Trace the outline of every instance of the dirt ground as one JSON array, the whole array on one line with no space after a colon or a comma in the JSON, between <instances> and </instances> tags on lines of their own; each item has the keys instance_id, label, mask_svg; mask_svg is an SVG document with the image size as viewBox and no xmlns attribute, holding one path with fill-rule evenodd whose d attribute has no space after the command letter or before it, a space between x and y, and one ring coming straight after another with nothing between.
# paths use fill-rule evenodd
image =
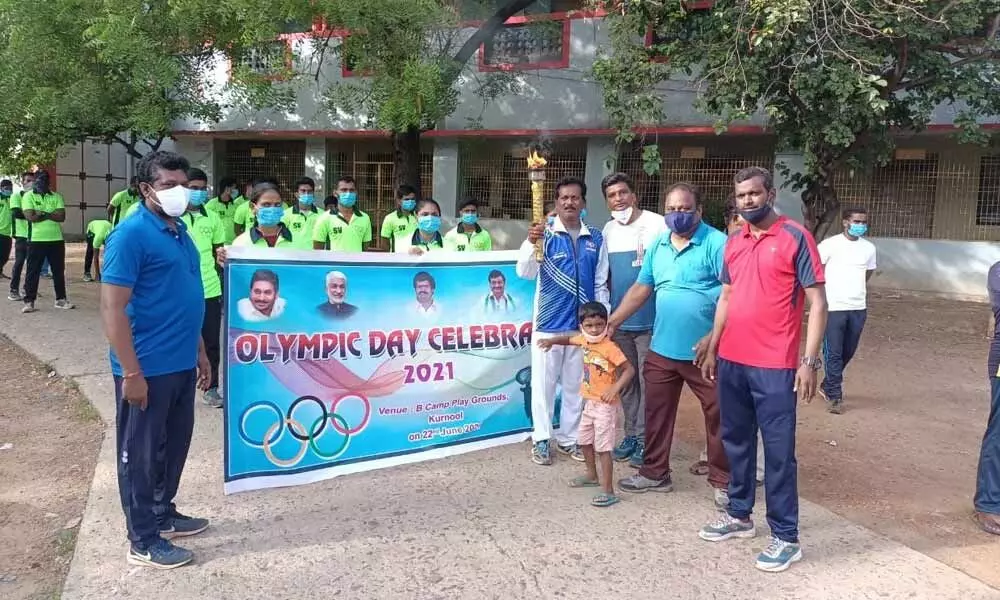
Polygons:
<instances>
[{"instance_id":1,"label":"dirt ground","mask_svg":"<svg viewBox=\"0 0 1000 600\"><path fill-rule=\"evenodd\" d=\"M844 392L847 410L843 415L828 415L821 399L799 409L797 445L800 495L837 513L1000 588L1000 540L977 530L971 519L978 455L990 408L986 370L988 307L981 304L875 295L858 355L847 369ZM677 435L689 443L701 443L703 429L700 410L692 397L684 405ZM802 524L803 544L808 544L808 521Z\"/></svg>"},{"instance_id":2,"label":"dirt ground","mask_svg":"<svg viewBox=\"0 0 1000 600\"><path fill-rule=\"evenodd\" d=\"M75 388L57 376L49 377L50 370L0 335L0 381L4 382L0 400L0 598L7 600L45 600L59 598L73 552L78 528L90 487L103 429L97 413Z\"/></svg>"}]
</instances>

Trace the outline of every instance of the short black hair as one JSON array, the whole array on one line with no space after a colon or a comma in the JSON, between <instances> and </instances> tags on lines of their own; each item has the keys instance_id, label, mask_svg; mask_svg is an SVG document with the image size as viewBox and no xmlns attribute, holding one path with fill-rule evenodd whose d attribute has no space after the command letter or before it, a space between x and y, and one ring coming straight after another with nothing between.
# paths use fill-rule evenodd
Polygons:
<instances>
[{"instance_id":1,"label":"short black hair","mask_svg":"<svg viewBox=\"0 0 1000 600\"><path fill-rule=\"evenodd\" d=\"M558 198L561 188L572 185L575 185L580 187L582 197L585 203L586 202L587 188L586 184L581 178L570 176L560 178L555 185L555 193Z\"/></svg>"},{"instance_id":2,"label":"short black hair","mask_svg":"<svg viewBox=\"0 0 1000 600\"><path fill-rule=\"evenodd\" d=\"M296 180L293 187L297 191L300 186L307 185L315 189L315 182L312 178L304 176Z\"/></svg>"},{"instance_id":3,"label":"short black hair","mask_svg":"<svg viewBox=\"0 0 1000 600\"><path fill-rule=\"evenodd\" d=\"M324 200L324 208L328 208L332 206L336 206L338 203L338 199L336 195L332 194L327 196Z\"/></svg>"},{"instance_id":4,"label":"short black hair","mask_svg":"<svg viewBox=\"0 0 1000 600\"><path fill-rule=\"evenodd\" d=\"M0 180L0 187L6 186L11 187L13 187L13 182L9 179L2 179L4 180Z\"/></svg>"},{"instance_id":5,"label":"short black hair","mask_svg":"<svg viewBox=\"0 0 1000 600\"><path fill-rule=\"evenodd\" d=\"M413 283L414 290L418 283L424 281L429 282L432 289L436 289L436 283L432 275L424 271L418 273L414 276Z\"/></svg>"},{"instance_id":6,"label":"short black hair","mask_svg":"<svg viewBox=\"0 0 1000 600\"><path fill-rule=\"evenodd\" d=\"M411 194L417 194L417 191L415 187L407 184L402 184L397 187L396 191L396 195L397 199L401 199Z\"/></svg>"},{"instance_id":7,"label":"short black hair","mask_svg":"<svg viewBox=\"0 0 1000 600\"><path fill-rule=\"evenodd\" d=\"M238 182L235 178L230 176L226 176L219 180L218 187L220 192L226 189L231 187L238 186Z\"/></svg>"},{"instance_id":8,"label":"short black hair","mask_svg":"<svg viewBox=\"0 0 1000 600\"><path fill-rule=\"evenodd\" d=\"M478 209L479 205L479 201L474 198L470 196L468 196L458 204L458 209L459 211L463 210L468 207L474 207Z\"/></svg>"},{"instance_id":9,"label":"short black hair","mask_svg":"<svg viewBox=\"0 0 1000 600\"><path fill-rule=\"evenodd\" d=\"M173 152L161 150L149 153L138 162L136 175L140 183L145 183L152 185L156 178L159 171L183 171L187 173L191 167L189 161L179 154Z\"/></svg>"},{"instance_id":10,"label":"short black hair","mask_svg":"<svg viewBox=\"0 0 1000 600\"><path fill-rule=\"evenodd\" d=\"M268 282L272 284L276 292L279 288L279 282L278 275L273 271L269 269L258 269L253 274L251 279L250 286L252 288L254 284L259 281Z\"/></svg>"},{"instance_id":11,"label":"short black hair","mask_svg":"<svg viewBox=\"0 0 1000 600\"><path fill-rule=\"evenodd\" d=\"M723 215L724 221L727 226L735 220L738 215L736 204L735 194L730 193L727 198L724 205Z\"/></svg>"},{"instance_id":12,"label":"short black hair","mask_svg":"<svg viewBox=\"0 0 1000 600\"><path fill-rule=\"evenodd\" d=\"M599 317L607 322L608 316L608 312L606 307L598 301L584 303L578 310L578 315L580 323L581 323L588 318L595 317Z\"/></svg>"},{"instance_id":13,"label":"short black hair","mask_svg":"<svg viewBox=\"0 0 1000 600\"><path fill-rule=\"evenodd\" d=\"M755 178L761 178L764 186L765 190L770 191L774 188L773 175L769 170L759 166L751 166L739 170L734 177L734 185L742 183Z\"/></svg>"},{"instance_id":14,"label":"short black hair","mask_svg":"<svg viewBox=\"0 0 1000 600\"><path fill-rule=\"evenodd\" d=\"M348 175L345 175L338 178L335 183L338 184L342 182L357 185L356 181L353 177Z\"/></svg>"},{"instance_id":15,"label":"short black hair","mask_svg":"<svg viewBox=\"0 0 1000 600\"><path fill-rule=\"evenodd\" d=\"M20 178L31 177L35 177L35 173L30 171L25 171L27 172L23 172L20 176Z\"/></svg>"},{"instance_id":16,"label":"short black hair","mask_svg":"<svg viewBox=\"0 0 1000 600\"><path fill-rule=\"evenodd\" d=\"M280 183L276 177L269 176L262 177L256 178L251 182L251 186L255 188L259 185L264 184L268 184L273 185L276 187L280 187Z\"/></svg>"},{"instance_id":17,"label":"short black hair","mask_svg":"<svg viewBox=\"0 0 1000 600\"><path fill-rule=\"evenodd\" d=\"M635 187L634 182L630 176L624 173L619 172L606 175L601 182L601 190L606 199L607 194L607 190L610 186L622 183L626 184L630 192L635 192Z\"/></svg>"},{"instance_id":18,"label":"short black hair","mask_svg":"<svg viewBox=\"0 0 1000 600\"><path fill-rule=\"evenodd\" d=\"M502 279L506 281L504 274L500 271L495 269L490 271L488 275L488 280L492 280L496 278Z\"/></svg>"},{"instance_id":19,"label":"short black hair","mask_svg":"<svg viewBox=\"0 0 1000 600\"><path fill-rule=\"evenodd\" d=\"M424 206L430 204L434 206L437 210L438 215L441 216L441 211L440 206L438 202L431 197L419 199L415 208L415 212L419 212Z\"/></svg>"},{"instance_id":20,"label":"short black hair","mask_svg":"<svg viewBox=\"0 0 1000 600\"><path fill-rule=\"evenodd\" d=\"M543 211L546 215L554 210L555 206L555 200L550 199L544 201L543 206Z\"/></svg>"},{"instance_id":21,"label":"short black hair","mask_svg":"<svg viewBox=\"0 0 1000 600\"><path fill-rule=\"evenodd\" d=\"M199 168L195 167L188 168L187 174L189 181L198 180L208 182L208 176L205 171Z\"/></svg>"},{"instance_id":22,"label":"short black hair","mask_svg":"<svg viewBox=\"0 0 1000 600\"><path fill-rule=\"evenodd\" d=\"M846 220L851 218L854 214L861 214L867 216L868 212L866 208L860 207L846 207L842 212L842 219Z\"/></svg>"},{"instance_id":23,"label":"short black hair","mask_svg":"<svg viewBox=\"0 0 1000 600\"><path fill-rule=\"evenodd\" d=\"M280 199L281 193L279 186L268 182L256 184L253 188L249 199L251 203L256 204L264 193L271 191L277 192Z\"/></svg>"},{"instance_id":24,"label":"short black hair","mask_svg":"<svg viewBox=\"0 0 1000 600\"><path fill-rule=\"evenodd\" d=\"M664 195L664 202L670 194L676 191L682 191L688 193L694 197L696 207L702 206L703 202L703 196L702 192L698 186L685 182L678 182L671 185L666 191Z\"/></svg>"}]
</instances>

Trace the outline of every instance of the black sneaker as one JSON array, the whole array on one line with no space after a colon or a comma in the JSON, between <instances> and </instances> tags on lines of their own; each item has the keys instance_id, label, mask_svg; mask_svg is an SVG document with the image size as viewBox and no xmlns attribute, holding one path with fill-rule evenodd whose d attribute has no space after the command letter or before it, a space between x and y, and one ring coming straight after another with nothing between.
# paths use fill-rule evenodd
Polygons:
<instances>
[{"instance_id":1,"label":"black sneaker","mask_svg":"<svg viewBox=\"0 0 1000 600\"><path fill-rule=\"evenodd\" d=\"M193 560L193 553L189 550L176 546L164 539L160 539L144 548L134 544L130 547L126 560L130 564L165 570L173 569L187 564Z\"/></svg>"},{"instance_id":2,"label":"black sneaker","mask_svg":"<svg viewBox=\"0 0 1000 600\"><path fill-rule=\"evenodd\" d=\"M209 519L189 517L175 512L169 522L169 527L165 528L161 528L160 533L161 537L168 540L196 535L206 530L209 526Z\"/></svg>"}]
</instances>

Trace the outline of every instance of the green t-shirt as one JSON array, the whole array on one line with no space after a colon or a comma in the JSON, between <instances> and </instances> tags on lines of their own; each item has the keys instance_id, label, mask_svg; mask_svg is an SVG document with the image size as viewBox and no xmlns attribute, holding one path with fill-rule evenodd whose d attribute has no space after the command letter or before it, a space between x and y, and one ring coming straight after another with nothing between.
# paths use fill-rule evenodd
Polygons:
<instances>
[{"instance_id":1,"label":"green t-shirt","mask_svg":"<svg viewBox=\"0 0 1000 600\"><path fill-rule=\"evenodd\" d=\"M229 203L224 203L217 197L211 199L205 205L206 211L216 216L220 221L222 225L226 244L231 244L236 237L234 227L234 218L237 210L240 206L248 203L247 199L242 196L236 199L232 199Z\"/></svg>"},{"instance_id":2,"label":"green t-shirt","mask_svg":"<svg viewBox=\"0 0 1000 600\"><path fill-rule=\"evenodd\" d=\"M14 220L13 233L14 237L25 239L28 235L28 223L26 219L20 218L15 218ZM21 200L24 192L16 192L10 197L9 206L11 210L21 208Z\"/></svg>"},{"instance_id":3,"label":"green t-shirt","mask_svg":"<svg viewBox=\"0 0 1000 600\"><path fill-rule=\"evenodd\" d=\"M240 247L248 247L252 246L263 247L268 247L268 241L262 236L257 228L254 227L237 236L232 245ZM276 248L297 249L297 243L292 232L287 227L282 224L274 246Z\"/></svg>"},{"instance_id":4,"label":"green t-shirt","mask_svg":"<svg viewBox=\"0 0 1000 600\"><path fill-rule=\"evenodd\" d=\"M409 236L398 239L395 245L395 253L405 254L409 252L412 247L418 247L426 252L440 250L444 249L444 240L440 233L435 233L433 238L428 242L424 241L419 231L415 231Z\"/></svg>"},{"instance_id":5,"label":"green t-shirt","mask_svg":"<svg viewBox=\"0 0 1000 600\"><path fill-rule=\"evenodd\" d=\"M11 196L5 197L0 196L0 235L11 237L13 230L13 226L10 203L11 199Z\"/></svg>"},{"instance_id":6,"label":"green t-shirt","mask_svg":"<svg viewBox=\"0 0 1000 600\"><path fill-rule=\"evenodd\" d=\"M107 220L97 219L88 223L87 231L88 237L92 236L91 243L92 248L97 249L102 247L113 226L111 222Z\"/></svg>"},{"instance_id":7,"label":"green t-shirt","mask_svg":"<svg viewBox=\"0 0 1000 600\"><path fill-rule=\"evenodd\" d=\"M390 252L395 252L397 240L408 238L416 230L418 225L416 217L411 213L402 213L398 209L386 215L382 223L379 236L390 241Z\"/></svg>"},{"instance_id":8,"label":"green t-shirt","mask_svg":"<svg viewBox=\"0 0 1000 600\"><path fill-rule=\"evenodd\" d=\"M22 194L21 207L23 211L35 211L50 214L58 210L65 210L64 198L56 192L51 192L43 196L31 191ZM30 223L29 232L29 242L42 242L63 241L63 236L61 223L47 219L39 222Z\"/></svg>"},{"instance_id":9,"label":"green t-shirt","mask_svg":"<svg viewBox=\"0 0 1000 600\"><path fill-rule=\"evenodd\" d=\"M119 221L126 219L130 217L137 212L138 208L142 204L137 202L128 207Z\"/></svg>"},{"instance_id":10,"label":"green t-shirt","mask_svg":"<svg viewBox=\"0 0 1000 600\"><path fill-rule=\"evenodd\" d=\"M372 228L370 216L356 208L349 223L335 208L332 212L324 213L314 226L312 240L316 242L327 244L330 250L341 252L363 252L363 244L372 240Z\"/></svg>"},{"instance_id":11,"label":"green t-shirt","mask_svg":"<svg viewBox=\"0 0 1000 600\"><path fill-rule=\"evenodd\" d=\"M480 226L476 224L476 229L474 233L470 234L460 231L458 227L454 228L444 236L444 248L451 251L463 251L467 252L480 251L492 251L492 240L490 234Z\"/></svg>"},{"instance_id":12,"label":"green t-shirt","mask_svg":"<svg viewBox=\"0 0 1000 600\"><path fill-rule=\"evenodd\" d=\"M187 230L199 252L201 277L203 281L204 295L206 299L219 297L222 293L221 281L216 266L214 247L224 245L224 233L222 225L216 216L202 209L201 211L184 213L180 218L187 227Z\"/></svg>"},{"instance_id":13,"label":"green t-shirt","mask_svg":"<svg viewBox=\"0 0 1000 600\"><path fill-rule=\"evenodd\" d=\"M139 202L139 198L138 194L132 195L128 189L117 192L111 197L110 204L114 209L112 216L112 226L116 225L129 214L129 210Z\"/></svg>"},{"instance_id":14,"label":"green t-shirt","mask_svg":"<svg viewBox=\"0 0 1000 600\"><path fill-rule=\"evenodd\" d=\"M313 206L311 211L301 211L298 204L285 211L282 221L292 232L296 247L302 249L313 249L313 234L316 224L324 214Z\"/></svg>"}]
</instances>

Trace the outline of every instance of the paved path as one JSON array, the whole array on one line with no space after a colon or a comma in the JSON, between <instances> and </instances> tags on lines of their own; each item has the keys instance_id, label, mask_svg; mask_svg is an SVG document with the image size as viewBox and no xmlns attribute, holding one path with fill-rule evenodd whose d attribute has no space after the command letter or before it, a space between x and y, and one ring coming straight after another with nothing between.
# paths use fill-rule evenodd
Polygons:
<instances>
[{"instance_id":1,"label":"paved path","mask_svg":"<svg viewBox=\"0 0 1000 600\"><path fill-rule=\"evenodd\" d=\"M221 412L198 406L195 436L178 500L181 511L213 519L211 530L185 544L197 553L196 564L164 574L126 565L126 546L115 478L113 426L105 437L63 598L70 600L121 598L166 599L403 598L569 598L629 596L635 598L780 598L839 599L869 598L1000 599L999 592L968 576L808 502L801 503L805 560L783 574L764 574L753 568L751 561L765 539L716 545L700 541L694 532L714 512L706 483L678 467L675 493L632 496L608 511L589 507L587 494L567 489L563 482L578 471L568 460L546 469L530 464L523 444L432 462L348 476L310 486L222 496ZM39 313L21 316L17 304L0 304L0 331L66 376L74 377L107 423L114 424L114 402L96 306L96 285L72 284L70 295L81 307L66 313L52 309L51 283L43 279ZM689 464L692 448L677 449L677 466Z\"/></svg>"}]
</instances>

